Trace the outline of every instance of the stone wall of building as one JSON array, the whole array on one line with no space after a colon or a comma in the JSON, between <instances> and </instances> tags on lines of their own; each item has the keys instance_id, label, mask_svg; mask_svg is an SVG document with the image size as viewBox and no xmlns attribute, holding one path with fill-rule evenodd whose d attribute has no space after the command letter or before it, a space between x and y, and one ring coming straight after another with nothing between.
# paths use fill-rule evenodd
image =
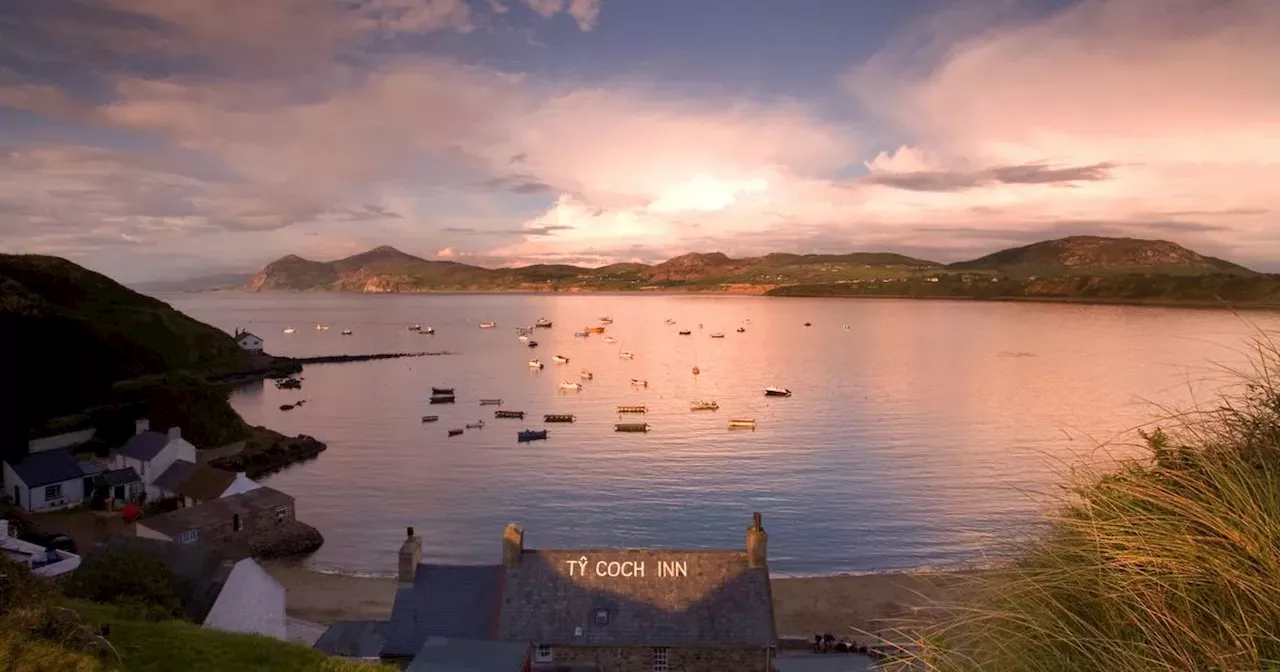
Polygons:
<instances>
[{"instance_id":1,"label":"stone wall of building","mask_svg":"<svg viewBox=\"0 0 1280 672\"><path fill-rule=\"evenodd\" d=\"M219 549L234 557L239 557L250 552L250 545L254 540L271 537L278 534L282 528L289 529L295 519L294 505L290 503L267 507L238 514L240 529L235 530L236 515L229 515L216 521L208 522L198 528L200 542Z\"/></svg>"},{"instance_id":2,"label":"stone wall of building","mask_svg":"<svg viewBox=\"0 0 1280 672\"><path fill-rule=\"evenodd\" d=\"M772 672L768 650L758 647L673 647L667 649L668 664L666 668L672 672ZM554 647L552 663L534 663L533 672L554 671L560 666L572 666L576 663L591 663L595 665L597 672L654 672L655 649L650 647Z\"/></svg>"}]
</instances>

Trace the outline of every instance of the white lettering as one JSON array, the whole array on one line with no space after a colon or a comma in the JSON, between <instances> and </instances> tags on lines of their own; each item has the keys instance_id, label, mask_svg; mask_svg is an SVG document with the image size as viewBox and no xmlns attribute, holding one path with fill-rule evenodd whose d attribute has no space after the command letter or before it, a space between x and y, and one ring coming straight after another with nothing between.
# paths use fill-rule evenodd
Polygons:
<instances>
[{"instance_id":1,"label":"white lettering","mask_svg":"<svg viewBox=\"0 0 1280 672\"><path fill-rule=\"evenodd\" d=\"M672 575L671 563L667 561L659 561L659 566L658 577L664 577Z\"/></svg>"},{"instance_id":2,"label":"white lettering","mask_svg":"<svg viewBox=\"0 0 1280 672\"><path fill-rule=\"evenodd\" d=\"M578 575L581 576L585 576L586 574L587 556L581 556L577 563L579 568Z\"/></svg>"},{"instance_id":3,"label":"white lettering","mask_svg":"<svg viewBox=\"0 0 1280 672\"><path fill-rule=\"evenodd\" d=\"M616 577L620 576L621 572L621 567L620 562L614 561L609 563L608 564L607 569L609 577Z\"/></svg>"},{"instance_id":4,"label":"white lettering","mask_svg":"<svg viewBox=\"0 0 1280 672\"><path fill-rule=\"evenodd\" d=\"M621 576L630 578L634 576L634 567L635 563L632 561L626 561L621 563Z\"/></svg>"},{"instance_id":5,"label":"white lettering","mask_svg":"<svg viewBox=\"0 0 1280 672\"><path fill-rule=\"evenodd\" d=\"M635 563L635 576L643 578L645 573L645 562L642 561Z\"/></svg>"},{"instance_id":6,"label":"white lettering","mask_svg":"<svg viewBox=\"0 0 1280 672\"><path fill-rule=\"evenodd\" d=\"M607 567L608 563L602 560L596 563L595 568L595 572L596 576L606 576Z\"/></svg>"},{"instance_id":7,"label":"white lettering","mask_svg":"<svg viewBox=\"0 0 1280 672\"><path fill-rule=\"evenodd\" d=\"M564 562L568 565L568 572L569 576L574 576L574 569L577 565L577 561L571 559Z\"/></svg>"},{"instance_id":8,"label":"white lettering","mask_svg":"<svg viewBox=\"0 0 1280 672\"><path fill-rule=\"evenodd\" d=\"M678 561L673 563L677 572L676 576L687 577L687 561Z\"/></svg>"}]
</instances>

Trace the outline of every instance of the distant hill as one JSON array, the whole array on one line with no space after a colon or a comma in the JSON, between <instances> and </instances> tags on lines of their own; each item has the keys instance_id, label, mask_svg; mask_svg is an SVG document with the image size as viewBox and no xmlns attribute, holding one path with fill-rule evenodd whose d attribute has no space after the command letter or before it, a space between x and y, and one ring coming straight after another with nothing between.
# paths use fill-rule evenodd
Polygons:
<instances>
[{"instance_id":1,"label":"distant hill","mask_svg":"<svg viewBox=\"0 0 1280 672\"><path fill-rule=\"evenodd\" d=\"M198 292L241 288L254 277L254 273L227 273L180 280L144 282L128 285L129 288L141 292Z\"/></svg>"},{"instance_id":2,"label":"distant hill","mask_svg":"<svg viewBox=\"0 0 1280 672\"><path fill-rule=\"evenodd\" d=\"M666 288L705 288L728 285L759 286L766 288L778 285L862 277L876 273L899 273L942 267L935 262L886 253L859 253L844 255L811 255L773 254L762 257L734 259L722 253L688 254L654 265L626 262L594 269L567 265L536 265L514 268L489 269L450 261L429 261L386 246L332 262L315 262L291 255L267 265L246 284L248 290L399 292L456 290L612 290Z\"/></svg>"},{"instance_id":3,"label":"distant hill","mask_svg":"<svg viewBox=\"0 0 1280 672\"><path fill-rule=\"evenodd\" d=\"M947 268L951 270L992 270L1019 277L1035 275L1044 277L1144 273L1176 275L1198 275L1222 273L1237 275L1254 275L1254 271L1223 260L1202 255L1169 241L1089 236L1073 236L999 251L974 260L950 264Z\"/></svg>"},{"instance_id":4,"label":"distant hill","mask_svg":"<svg viewBox=\"0 0 1280 672\"><path fill-rule=\"evenodd\" d=\"M226 403L224 394L212 393L194 377L181 384L175 377L162 384L142 382L149 377L186 373L197 374L252 368L248 356L227 333L184 315L159 300L132 291L110 279L59 257L0 254L0 323L9 353L21 353L7 369L4 384L17 392L15 401L24 431L54 417L78 413L89 407L119 402L145 401L153 411L152 420L160 425L183 418L185 432L213 440L243 428L243 424ZM193 407L205 420L186 417ZM127 389L118 386L125 381L133 381Z\"/></svg>"}]
</instances>

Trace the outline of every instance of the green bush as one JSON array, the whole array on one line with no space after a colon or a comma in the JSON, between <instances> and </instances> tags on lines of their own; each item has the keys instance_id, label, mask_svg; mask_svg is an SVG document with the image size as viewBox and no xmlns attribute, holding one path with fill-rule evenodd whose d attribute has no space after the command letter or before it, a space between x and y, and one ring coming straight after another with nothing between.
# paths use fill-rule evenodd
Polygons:
<instances>
[{"instance_id":1,"label":"green bush","mask_svg":"<svg viewBox=\"0 0 1280 672\"><path fill-rule=\"evenodd\" d=\"M23 565L0 556L0 670L7 672L88 672L102 669L115 659L112 647L91 628L85 625L74 611L58 606L57 595L52 583L34 575Z\"/></svg>"},{"instance_id":2,"label":"green bush","mask_svg":"<svg viewBox=\"0 0 1280 672\"><path fill-rule=\"evenodd\" d=\"M171 618L181 613L181 605L173 573L163 560L145 553L128 550L117 549L92 553L83 558L80 568L67 579L64 591L71 597L103 603L117 604L128 608L135 617L152 620L166 615Z\"/></svg>"}]
</instances>

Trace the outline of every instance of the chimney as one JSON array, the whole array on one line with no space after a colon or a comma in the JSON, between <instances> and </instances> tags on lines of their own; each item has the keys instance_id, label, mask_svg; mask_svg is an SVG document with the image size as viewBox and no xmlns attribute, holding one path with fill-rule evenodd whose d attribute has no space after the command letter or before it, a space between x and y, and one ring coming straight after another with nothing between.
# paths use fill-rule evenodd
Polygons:
<instances>
[{"instance_id":1,"label":"chimney","mask_svg":"<svg viewBox=\"0 0 1280 672\"><path fill-rule=\"evenodd\" d=\"M747 529L746 542L746 549L748 568L767 568L767 534L762 525L761 513L755 512L753 516L753 524Z\"/></svg>"},{"instance_id":2,"label":"chimney","mask_svg":"<svg viewBox=\"0 0 1280 672\"><path fill-rule=\"evenodd\" d=\"M182 438L181 429L177 426L168 428L168 437L170 441L178 440Z\"/></svg>"},{"instance_id":3,"label":"chimney","mask_svg":"<svg viewBox=\"0 0 1280 672\"><path fill-rule=\"evenodd\" d=\"M398 581L403 586L410 586L414 584L417 566L421 563L422 553L422 539L414 535L414 527L407 527L407 537L399 549L398 558Z\"/></svg>"},{"instance_id":4,"label":"chimney","mask_svg":"<svg viewBox=\"0 0 1280 672\"><path fill-rule=\"evenodd\" d=\"M135 434L140 434L149 431L150 427L149 420L146 418L140 418L135 421Z\"/></svg>"},{"instance_id":5,"label":"chimney","mask_svg":"<svg viewBox=\"0 0 1280 672\"><path fill-rule=\"evenodd\" d=\"M523 528L519 525L515 523L511 523L506 526L503 535L503 562L504 566L510 567L519 566L523 550Z\"/></svg>"}]
</instances>

